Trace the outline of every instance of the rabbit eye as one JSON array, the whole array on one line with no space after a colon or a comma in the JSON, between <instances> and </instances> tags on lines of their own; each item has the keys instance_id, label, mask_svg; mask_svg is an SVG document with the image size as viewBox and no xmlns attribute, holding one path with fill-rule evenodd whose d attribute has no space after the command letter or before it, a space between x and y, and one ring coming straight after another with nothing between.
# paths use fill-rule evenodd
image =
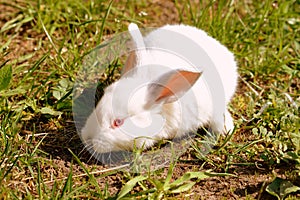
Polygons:
<instances>
[{"instance_id":1,"label":"rabbit eye","mask_svg":"<svg viewBox=\"0 0 300 200\"><path fill-rule=\"evenodd\" d=\"M124 123L124 119L115 119L113 122L112 127L115 128L119 127L120 126Z\"/></svg>"}]
</instances>

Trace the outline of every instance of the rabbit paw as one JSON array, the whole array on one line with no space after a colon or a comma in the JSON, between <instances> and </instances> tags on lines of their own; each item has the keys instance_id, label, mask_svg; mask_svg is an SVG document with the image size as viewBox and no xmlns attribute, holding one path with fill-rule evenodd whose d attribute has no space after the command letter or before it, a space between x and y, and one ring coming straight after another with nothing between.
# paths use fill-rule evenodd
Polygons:
<instances>
[{"instance_id":1,"label":"rabbit paw","mask_svg":"<svg viewBox=\"0 0 300 200\"><path fill-rule=\"evenodd\" d=\"M232 133L232 132L234 129L234 125L233 120L230 113L229 114L228 110L226 110L224 116L225 120L224 118L224 128L223 132L224 134L231 133Z\"/></svg>"}]
</instances>

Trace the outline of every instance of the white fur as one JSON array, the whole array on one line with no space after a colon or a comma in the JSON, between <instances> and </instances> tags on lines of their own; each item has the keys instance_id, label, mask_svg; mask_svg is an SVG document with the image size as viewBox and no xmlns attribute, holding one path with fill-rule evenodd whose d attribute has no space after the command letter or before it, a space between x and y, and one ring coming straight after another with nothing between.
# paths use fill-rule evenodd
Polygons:
<instances>
[{"instance_id":1,"label":"white fur","mask_svg":"<svg viewBox=\"0 0 300 200\"><path fill-rule=\"evenodd\" d=\"M141 61L137 63L136 72L129 76L125 76L105 89L105 93L86 123L80 134L84 142L98 153L123 150L132 150L135 145L140 148L143 147L149 147L155 144L157 140L164 139L169 139L182 136L188 132L195 131L200 127L206 126L210 126L214 132L224 133L233 129L233 124L231 116L225 106L224 110L214 110L212 95L207 79L212 77L207 76L205 67L195 68L189 61L174 54L174 52L163 51L159 49L147 48L152 46L167 49L177 43L172 36L172 32L181 34L200 46L204 50L204 54L199 53L199 61L205 60L208 55L212 61L221 79L224 90L225 98L220 100L222 104L227 105L232 97L235 91L237 83L237 67L233 55L229 50L203 31L193 27L184 25L166 25L148 34L144 39L145 48L136 52L137 58ZM155 104L150 108L146 108L148 90L147 83L152 82L160 77L168 71L182 69L189 71L195 71L200 70L204 73L189 90L175 102ZM131 128L129 133L127 127L112 128L111 126L114 119L119 118L128 120L138 124L144 121L151 119L151 116L163 125L152 138L135 138L134 135L139 136L142 129L137 130L136 133ZM140 35L132 32L138 30L137 26L130 24L129 30L136 45L143 44ZM181 44L180 48L184 50L188 51L190 47ZM173 31L168 35L165 34L165 30ZM206 63L201 63L202 66L206 66ZM147 132L147 136L149 136L149 129Z\"/></svg>"}]
</instances>

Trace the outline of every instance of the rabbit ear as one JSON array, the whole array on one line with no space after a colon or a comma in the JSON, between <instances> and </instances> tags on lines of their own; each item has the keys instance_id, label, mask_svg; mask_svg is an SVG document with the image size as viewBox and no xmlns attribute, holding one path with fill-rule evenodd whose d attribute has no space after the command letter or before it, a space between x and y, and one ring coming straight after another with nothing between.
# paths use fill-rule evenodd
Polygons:
<instances>
[{"instance_id":1,"label":"rabbit ear","mask_svg":"<svg viewBox=\"0 0 300 200\"><path fill-rule=\"evenodd\" d=\"M128 72L129 72L135 68L136 66L140 64L142 57L146 57L143 55L146 54L146 51L137 51L140 49L145 49L145 45L143 36L140 31L138 27L135 23L130 23L128 27L128 30L131 36L131 38L135 48L135 51L132 51L129 55L121 74L122 76Z\"/></svg>"},{"instance_id":2,"label":"rabbit ear","mask_svg":"<svg viewBox=\"0 0 300 200\"><path fill-rule=\"evenodd\" d=\"M131 71L136 67L137 63L137 57L135 52L133 50L129 55L123 68L121 74L121 76L123 76L127 73Z\"/></svg>"},{"instance_id":3,"label":"rabbit ear","mask_svg":"<svg viewBox=\"0 0 300 200\"><path fill-rule=\"evenodd\" d=\"M147 102L146 106L150 106L150 108L153 104L166 103L170 103L175 101L186 93L194 84L198 79L201 76L202 72L193 72L181 70L176 70L166 73L160 77L155 81L148 86Z\"/></svg>"}]
</instances>

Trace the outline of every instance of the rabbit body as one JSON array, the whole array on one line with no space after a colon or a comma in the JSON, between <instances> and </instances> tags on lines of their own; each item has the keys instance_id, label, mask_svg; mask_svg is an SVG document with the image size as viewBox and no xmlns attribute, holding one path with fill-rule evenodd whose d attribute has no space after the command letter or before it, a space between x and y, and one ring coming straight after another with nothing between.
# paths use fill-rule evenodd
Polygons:
<instances>
[{"instance_id":1,"label":"rabbit body","mask_svg":"<svg viewBox=\"0 0 300 200\"><path fill-rule=\"evenodd\" d=\"M138 29L130 31L136 46L135 56L131 57L134 61L124 67L125 71L121 79L106 88L104 95L87 121L80 134L84 142L97 153L103 153L114 151L131 150L135 147L140 148L148 148L155 144L158 140L178 137L204 126L209 126L215 133L225 133L234 128L232 118L226 107L235 92L237 81L237 66L232 53L224 46L201 30L187 25L166 25L151 32L143 38Z\"/></svg>"}]
</instances>

